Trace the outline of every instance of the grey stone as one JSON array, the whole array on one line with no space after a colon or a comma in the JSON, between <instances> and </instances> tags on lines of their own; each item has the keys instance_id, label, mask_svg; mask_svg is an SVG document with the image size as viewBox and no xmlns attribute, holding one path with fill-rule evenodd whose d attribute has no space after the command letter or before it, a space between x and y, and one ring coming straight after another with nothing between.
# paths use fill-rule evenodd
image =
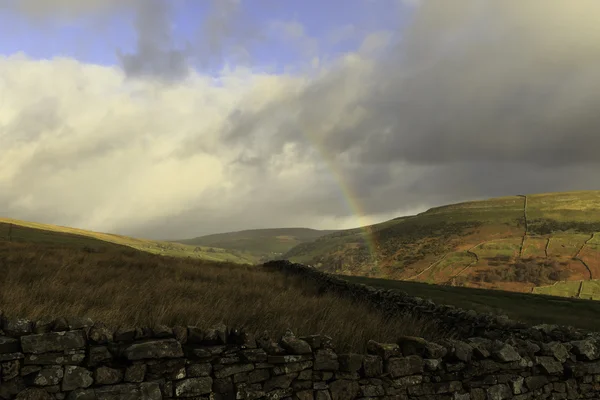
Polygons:
<instances>
[{"instance_id":1,"label":"grey stone","mask_svg":"<svg viewBox=\"0 0 600 400\"><path fill-rule=\"evenodd\" d=\"M392 379L393 378L421 373L422 373L424 368L424 364L423 360L420 356L416 355L412 355L402 358L390 358L386 363L386 372L390 372L389 373Z\"/></svg>"},{"instance_id":2,"label":"grey stone","mask_svg":"<svg viewBox=\"0 0 600 400\"><path fill-rule=\"evenodd\" d=\"M155 340L139 343L135 343L130 345L125 349L124 354L129 360L154 359L157 358L174 358L183 357L183 351L180 343L174 339L162 339L160 340Z\"/></svg>"},{"instance_id":3,"label":"grey stone","mask_svg":"<svg viewBox=\"0 0 600 400\"><path fill-rule=\"evenodd\" d=\"M132 383L139 383L144 381L145 376L147 368L147 364L140 363L138 364L134 364L127 367L125 372L124 381Z\"/></svg>"},{"instance_id":4,"label":"grey stone","mask_svg":"<svg viewBox=\"0 0 600 400\"><path fill-rule=\"evenodd\" d=\"M28 319L22 318L3 318L2 325L2 329L7 335L21 337L33 333L33 329L34 325L32 321Z\"/></svg>"},{"instance_id":5,"label":"grey stone","mask_svg":"<svg viewBox=\"0 0 600 400\"><path fill-rule=\"evenodd\" d=\"M29 354L25 355L24 360L24 365L78 365L82 363L85 358L85 354L82 349L80 353L70 354L66 354L63 352L56 352L40 354Z\"/></svg>"},{"instance_id":6,"label":"grey stone","mask_svg":"<svg viewBox=\"0 0 600 400\"><path fill-rule=\"evenodd\" d=\"M20 360L13 360L7 361L2 363L0 368L1 376L3 380L9 380L15 377L19 376L20 366Z\"/></svg>"},{"instance_id":7,"label":"grey stone","mask_svg":"<svg viewBox=\"0 0 600 400\"><path fill-rule=\"evenodd\" d=\"M30 353L37 354L85 348L86 343L83 331L79 330L73 331L53 332L23 336L20 338L22 348L24 353Z\"/></svg>"},{"instance_id":8,"label":"grey stone","mask_svg":"<svg viewBox=\"0 0 600 400\"><path fill-rule=\"evenodd\" d=\"M367 351L371 354L380 356L384 361L392 357L398 357L402 355L399 345L394 343L392 344L384 344L371 340L367 341Z\"/></svg>"},{"instance_id":9,"label":"grey stone","mask_svg":"<svg viewBox=\"0 0 600 400\"><path fill-rule=\"evenodd\" d=\"M175 382L175 397L188 397L201 395L211 393L213 383L212 378L208 377L198 377L194 378L189 378L185 379Z\"/></svg>"},{"instance_id":10,"label":"grey stone","mask_svg":"<svg viewBox=\"0 0 600 400\"><path fill-rule=\"evenodd\" d=\"M331 395L332 400L351 400L357 397L359 394L360 387L356 381L344 380L337 380L329 383L329 388ZM319 398L319 395L316 396Z\"/></svg>"},{"instance_id":11,"label":"grey stone","mask_svg":"<svg viewBox=\"0 0 600 400\"><path fill-rule=\"evenodd\" d=\"M569 343L574 347L572 349L573 353L577 355L579 359L592 361L600 358L600 352L598 348L595 343L590 340L581 340L577 341L573 341Z\"/></svg>"},{"instance_id":12,"label":"grey stone","mask_svg":"<svg viewBox=\"0 0 600 400\"><path fill-rule=\"evenodd\" d=\"M110 361L113 357L109 350L107 346L91 346L89 349L89 355L88 366L93 367L106 362Z\"/></svg>"},{"instance_id":13,"label":"grey stone","mask_svg":"<svg viewBox=\"0 0 600 400\"><path fill-rule=\"evenodd\" d=\"M214 372L215 378L225 378L233 375L238 373L250 371L254 370L254 364L235 364L233 365L229 365L219 370Z\"/></svg>"},{"instance_id":14,"label":"grey stone","mask_svg":"<svg viewBox=\"0 0 600 400\"><path fill-rule=\"evenodd\" d=\"M36 388L27 388L16 395L16 400L53 400L52 396L49 393L42 389Z\"/></svg>"},{"instance_id":15,"label":"grey stone","mask_svg":"<svg viewBox=\"0 0 600 400\"><path fill-rule=\"evenodd\" d=\"M187 376L190 377L203 377L210 376L210 375L212 371L212 365L209 363L201 363L199 364L192 364L186 367Z\"/></svg>"},{"instance_id":16,"label":"grey stone","mask_svg":"<svg viewBox=\"0 0 600 400\"><path fill-rule=\"evenodd\" d=\"M497 361L507 362L518 361L522 358L515 349L510 345L503 342L499 347L493 350L492 354Z\"/></svg>"},{"instance_id":17,"label":"grey stone","mask_svg":"<svg viewBox=\"0 0 600 400\"><path fill-rule=\"evenodd\" d=\"M275 389L286 389L290 387L291 383L298 375L297 373L288 374L272 377L264 383L263 388L264 392L269 392Z\"/></svg>"},{"instance_id":18,"label":"grey stone","mask_svg":"<svg viewBox=\"0 0 600 400\"><path fill-rule=\"evenodd\" d=\"M64 372L64 376L62 382L62 391L70 391L81 388L87 388L93 384L92 372L84 368L77 366L65 366Z\"/></svg>"},{"instance_id":19,"label":"grey stone","mask_svg":"<svg viewBox=\"0 0 600 400\"><path fill-rule=\"evenodd\" d=\"M105 344L113 341L113 332L107 328L104 324L100 323L96 323L90 330L88 334L88 338L92 343L101 344Z\"/></svg>"},{"instance_id":20,"label":"grey stone","mask_svg":"<svg viewBox=\"0 0 600 400\"><path fill-rule=\"evenodd\" d=\"M110 385L118 383L123 380L123 372L117 369L106 367L98 367L95 372L95 383L103 385Z\"/></svg>"},{"instance_id":21,"label":"grey stone","mask_svg":"<svg viewBox=\"0 0 600 400\"><path fill-rule=\"evenodd\" d=\"M513 394L511 390L508 385L504 384L499 384L489 387L487 390L487 395L489 400L502 400L509 399L513 398Z\"/></svg>"},{"instance_id":22,"label":"grey stone","mask_svg":"<svg viewBox=\"0 0 600 400\"><path fill-rule=\"evenodd\" d=\"M312 352L311 346L305 341L295 337L292 332L288 330L285 335L281 338L280 343L281 347L283 347L288 353L293 354L311 354Z\"/></svg>"},{"instance_id":23,"label":"grey stone","mask_svg":"<svg viewBox=\"0 0 600 400\"><path fill-rule=\"evenodd\" d=\"M363 357L363 367L364 373L366 377L373 377L380 376L383 372L383 362L381 357L373 355L367 355Z\"/></svg>"},{"instance_id":24,"label":"grey stone","mask_svg":"<svg viewBox=\"0 0 600 400\"><path fill-rule=\"evenodd\" d=\"M36 373L33 383L38 386L43 386L58 385L61 381L64 375L63 367L54 366L50 367L45 367Z\"/></svg>"},{"instance_id":25,"label":"grey stone","mask_svg":"<svg viewBox=\"0 0 600 400\"><path fill-rule=\"evenodd\" d=\"M553 357L541 356L537 358L537 362L545 373L551 375L557 375L562 374L564 370L563 365Z\"/></svg>"}]
</instances>

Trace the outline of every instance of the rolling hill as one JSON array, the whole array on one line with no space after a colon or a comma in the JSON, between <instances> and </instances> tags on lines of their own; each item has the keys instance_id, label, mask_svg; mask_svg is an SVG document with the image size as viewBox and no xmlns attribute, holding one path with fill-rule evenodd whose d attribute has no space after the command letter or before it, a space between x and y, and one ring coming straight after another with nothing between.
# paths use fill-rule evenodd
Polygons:
<instances>
[{"instance_id":1,"label":"rolling hill","mask_svg":"<svg viewBox=\"0 0 600 400\"><path fill-rule=\"evenodd\" d=\"M119 247L128 247L154 254L177 257L187 257L211 261L221 261L245 264L253 263L254 260L241 254L234 254L228 250L211 247L185 245L185 244L134 238L120 235L90 231L68 227L30 222L0 217L0 239L18 242L36 243L72 247L85 247L91 251L99 251L110 248Z\"/></svg>"},{"instance_id":2,"label":"rolling hill","mask_svg":"<svg viewBox=\"0 0 600 400\"><path fill-rule=\"evenodd\" d=\"M306 228L277 228L275 229L257 229L208 235L194 238L174 241L175 242L190 245L222 248L238 254L249 255L258 262L263 262L273 258L277 258L297 245L314 240L325 235L335 232L334 230L318 230Z\"/></svg>"},{"instance_id":3,"label":"rolling hill","mask_svg":"<svg viewBox=\"0 0 600 400\"><path fill-rule=\"evenodd\" d=\"M398 218L372 226L335 232L295 247L282 256L287 259L311 265L338 274L502 290L539 293L600 300L600 233L600 196L600 191L573 192L521 195L467 202L434 208L414 216Z\"/></svg>"}]
</instances>

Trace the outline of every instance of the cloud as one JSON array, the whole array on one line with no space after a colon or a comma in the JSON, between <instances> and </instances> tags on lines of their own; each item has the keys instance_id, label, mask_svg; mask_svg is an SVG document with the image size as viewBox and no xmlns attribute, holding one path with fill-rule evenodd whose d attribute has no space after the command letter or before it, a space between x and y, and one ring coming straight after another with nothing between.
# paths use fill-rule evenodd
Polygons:
<instances>
[{"instance_id":1,"label":"cloud","mask_svg":"<svg viewBox=\"0 0 600 400\"><path fill-rule=\"evenodd\" d=\"M599 188L600 119L596 115L600 105L600 31L594 17L600 9L596 0L557 1L549 8L543 0L492 2L470 0L440 1L420 1L409 26L393 32L372 32L355 51L301 73L270 75L239 67L222 70L218 85L211 76L190 70L185 81L172 79L167 85L141 73L138 80L128 80L127 69L94 66L67 59L34 61L20 55L0 59L0 92L5 94L0 112L0 209L15 217L150 237L183 237L221 231L274 226L347 227L360 221L353 216L357 207L376 219L420 211L427 207L474 198L536 192ZM231 40L215 40L213 49L222 49L224 58L231 49ZM227 38L232 29L215 30L215 38ZM160 68L156 74L170 76Z\"/></svg>"},{"instance_id":2,"label":"cloud","mask_svg":"<svg viewBox=\"0 0 600 400\"><path fill-rule=\"evenodd\" d=\"M178 80L187 77L189 71L189 67L186 52L176 49L171 32L171 22L170 13L172 12L170 4L162 0L145 0L138 4L137 12L135 16L135 27L137 34L137 45L134 53L122 53L119 49L117 53L123 68L126 74L133 77L148 76L168 81Z\"/></svg>"}]
</instances>

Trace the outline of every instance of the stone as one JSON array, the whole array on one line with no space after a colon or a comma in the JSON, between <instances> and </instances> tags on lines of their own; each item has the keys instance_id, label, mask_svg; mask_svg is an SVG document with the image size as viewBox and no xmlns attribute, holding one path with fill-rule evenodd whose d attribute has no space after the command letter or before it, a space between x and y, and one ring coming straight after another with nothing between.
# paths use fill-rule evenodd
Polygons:
<instances>
[{"instance_id":1,"label":"stone","mask_svg":"<svg viewBox=\"0 0 600 400\"><path fill-rule=\"evenodd\" d=\"M118 342L121 341L130 341L134 339L135 337L136 332L136 328L131 326L119 326L116 331L115 331L113 336L114 340Z\"/></svg>"},{"instance_id":2,"label":"stone","mask_svg":"<svg viewBox=\"0 0 600 400\"><path fill-rule=\"evenodd\" d=\"M299 391L295 393L293 398L296 400L314 400L313 391L311 390L302 390L304 391Z\"/></svg>"},{"instance_id":3,"label":"stone","mask_svg":"<svg viewBox=\"0 0 600 400\"><path fill-rule=\"evenodd\" d=\"M571 341L572 349L573 353L577 355L578 359L592 361L600 358L600 352L598 348L595 343L590 340L581 340L577 341Z\"/></svg>"},{"instance_id":4,"label":"stone","mask_svg":"<svg viewBox=\"0 0 600 400\"><path fill-rule=\"evenodd\" d=\"M151 328L153 338L169 338L174 337L173 330L169 327L165 325L157 324L159 325L156 325Z\"/></svg>"},{"instance_id":5,"label":"stone","mask_svg":"<svg viewBox=\"0 0 600 400\"><path fill-rule=\"evenodd\" d=\"M69 365L65 366L63 379L62 382L62 391L70 391L81 388L87 388L93 384L92 372L84 368L77 366L73 366Z\"/></svg>"},{"instance_id":6,"label":"stone","mask_svg":"<svg viewBox=\"0 0 600 400\"><path fill-rule=\"evenodd\" d=\"M284 336L281 339L279 344L290 354L312 354L312 348L306 341L296 338L291 331L288 330Z\"/></svg>"},{"instance_id":7,"label":"stone","mask_svg":"<svg viewBox=\"0 0 600 400\"><path fill-rule=\"evenodd\" d=\"M212 371L212 365L209 363L202 363L198 364L192 364L186 367L186 372L188 377L203 377L210 376Z\"/></svg>"},{"instance_id":8,"label":"stone","mask_svg":"<svg viewBox=\"0 0 600 400\"><path fill-rule=\"evenodd\" d=\"M522 358L515 349L510 345L505 343L501 343L498 348L493 350L492 354L495 359L499 361L506 362L518 361Z\"/></svg>"},{"instance_id":9,"label":"stone","mask_svg":"<svg viewBox=\"0 0 600 400\"><path fill-rule=\"evenodd\" d=\"M344 380L337 380L329 383L329 388L331 395L332 400L351 400L356 398L359 394L360 387L356 381ZM319 393L320 391L316 392Z\"/></svg>"},{"instance_id":10,"label":"stone","mask_svg":"<svg viewBox=\"0 0 600 400\"><path fill-rule=\"evenodd\" d=\"M107 346L91 346L89 349L89 355L88 366L93 367L105 362L112 361L113 357L109 350Z\"/></svg>"},{"instance_id":11,"label":"stone","mask_svg":"<svg viewBox=\"0 0 600 400\"><path fill-rule=\"evenodd\" d=\"M535 390L541 388L548 383L548 378L545 376L540 375L538 376L530 376L525 378L525 382L526 386L529 390Z\"/></svg>"},{"instance_id":12,"label":"stone","mask_svg":"<svg viewBox=\"0 0 600 400\"><path fill-rule=\"evenodd\" d=\"M50 367L45 367L36 373L34 378L33 383L38 386L43 386L58 385L61 381L64 375L64 371L62 367L56 366Z\"/></svg>"},{"instance_id":13,"label":"stone","mask_svg":"<svg viewBox=\"0 0 600 400\"><path fill-rule=\"evenodd\" d=\"M403 336L398 339L398 344L404 356L413 355L419 355L425 358L443 358L447 353L447 349L439 344L429 342L422 338L407 336Z\"/></svg>"},{"instance_id":14,"label":"stone","mask_svg":"<svg viewBox=\"0 0 600 400\"><path fill-rule=\"evenodd\" d=\"M489 400L499 400L512 399L513 395L512 391L507 384L499 384L489 387L487 390L487 395Z\"/></svg>"},{"instance_id":15,"label":"stone","mask_svg":"<svg viewBox=\"0 0 600 400\"><path fill-rule=\"evenodd\" d=\"M536 358L537 363L546 374L553 375L557 375L562 374L564 370L563 365L553 357L541 356Z\"/></svg>"},{"instance_id":16,"label":"stone","mask_svg":"<svg viewBox=\"0 0 600 400\"><path fill-rule=\"evenodd\" d=\"M98 367L95 372L95 383L103 385L110 385L118 383L123 380L123 372L117 369L106 367Z\"/></svg>"},{"instance_id":17,"label":"stone","mask_svg":"<svg viewBox=\"0 0 600 400\"><path fill-rule=\"evenodd\" d=\"M19 337L33 333L34 324L31 320L23 318L2 318L2 329L8 336Z\"/></svg>"},{"instance_id":18,"label":"stone","mask_svg":"<svg viewBox=\"0 0 600 400\"><path fill-rule=\"evenodd\" d=\"M383 372L383 361L381 357L373 355L367 355L363 357L363 369L365 377L373 377L380 376Z\"/></svg>"},{"instance_id":19,"label":"stone","mask_svg":"<svg viewBox=\"0 0 600 400\"><path fill-rule=\"evenodd\" d=\"M80 352L72 354L65 354L65 352L56 352L40 354L27 354L24 358L24 365L64 365L68 364L73 365L79 365L84 361L85 357L85 353L82 349Z\"/></svg>"},{"instance_id":20,"label":"stone","mask_svg":"<svg viewBox=\"0 0 600 400\"><path fill-rule=\"evenodd\" d=\"M390 358L386 363L386 371L390 374L391 378L395 378L403 376L418 374L423 372L424 368L424 364L423 360L420 356L416 355L412 355L402 358Z\"/></svg>"},{"instance_id":21,"label":"stone","mask_svg":"<svg viewBox=\"0 0 600 400\"><path fill-rule=\"evenodd\" d=\"M379 356L385 361L391 357L398 357L402 355L399 345L394 343L392 344L384 344L371 340L367 341L367 351L371 354Z\"/></svg>"},{"instance_id":22,"label":"stone","mask_svg":"<svg viewBox=\"0 0 600 400\"><path fill-rule=\"evenodd\" d=\"M272 377L264 383L263 388L264 392L269 392L275 389L286 389L290 387L292 381L297 377L298 373L289 374Z\"/></svg>"},{"instance_id":23,"label":"stone","mask_svg":"<svg viewBox=\"0 0 600 400\"><path fill-rule=\"evenodd\" d=\"M261 348L262 349L250 349L242 351L241 354L242 358L248 362L266 362L268 358L268 356L266 352Z\"/></svg>"},{"instance_id":24,"label":"stone","mask_svg":"<svg viewBox=\"0 0 600 400\"><path fill-rule=\"evenodd\" d=\"M147 364L140 363L138 364L134 364L127 367L125 372L124 379L125 382L135 383L139 383L144 381L145 376L147 368Z\"/></svg>"},{"instance_id":25,"label":"stone","mask_svg":"<svg viewBox=\"0 0 600 400\"><path fill-rule=\"evenodd\" d=\"M254 370L254 364L235 364L233 365L229 365L219 370L214 372L215 378L225 378L233 375L238 373L250 371Z\"/></svg>"},{"instance_id":26,"label":"stone","mask_svg":"<svg viewBox=\"0 0 600 400\"><path fill-rule=\"evenodd\" d=\"M303 361L305 362L291 363L287 364L277 365L271 370L274 375L279 375L292 373L301 371L313 367L313 361Z\"/></svg>"},{"instance_id":27,"label":"stone","mask_svg":"<svg viewBox=\"0 0 600 400\"><path fill-rule=\"evenodd\" d=\"M124 354L128 360L133 360L164 358L174 358L183 357L183 351L180 343L174 339L163 339L159 340L155 340L139 343L132 344L125 348Z\"/></svg>"},{"instance_id":28,"label":"stone","mask_svg":"<svg viewBox=\"0 0 600 400\"><path fill-rule=\"evenodd\" d=\"M547 343L542 344L542 350L544 355L553 356L557 360L562 363L570 359L570 355L568 351L562 343L558 342L552 342L545 344Z\"/></svg>"},{"instance_id":29,"label":"stone","mask_svg":"<svg viewBox=\"0 0 600 400\"><path fill-rule=\"evenodd\" d=\"M53 397L49 393L42 389L36 388L27 388L16 395L16 400L53 400Z\"/></svg>"},{"instance_id":30,"label":"stone","mask_svg":"<svg viewBox=\"0 0 600 400\"><path fill-rule=\"evenodd\" d=\"M186 397L197 396L211 393L212 389L213 381L211 377L197 377L193 378L189 378L185 379L175 382L175 397Z\"/></svg>"},{"instance_id":31,"label":"stone","mask_svg":"<svg viewBox=\"0 0 600 400\"><path fill-rule=\"evenodd\" d=\"M83 331L79 330L74 331L51 332L47 333L27 335L20 338L21 342L21 346L24 353L29 353L38 354L52 352L56 352L77 349L82 349L86 347L86 342Z\"/></svg>"},{"instance_id":32,"label":"stone","mask_svg":"<svg viewBox=\"0 0 600 400\"><path fill-rule=\"evenodd\" d=\"M88 317L73 316L71 317L66 318L68 325L69 330L73 331L76 330L92 327L95 323Z\"/></svg>"},{"instance_id":33,"label":"stone","mask_svg":"<svg viewBox=\"0 0 600 400\"><path fill-rule=\"evenodd\" d=\"M3 380L9 380L15 377L19 376L20 368L20 360L13 360L7 361L2 363L0 369L0 375Z\"/></svg>"},{"instance_id":34,"label":"stone","mask_svg":"<svg viewBox=\"0 0 600 400\"><path fill-rule=\"evenodd\" d=\"M109 329L102 323L96 323L90 330L88 334L88 339L89 337L90 342L97 344L105 344L113 341L113 332Z\"/></svg>"}]
</instances>

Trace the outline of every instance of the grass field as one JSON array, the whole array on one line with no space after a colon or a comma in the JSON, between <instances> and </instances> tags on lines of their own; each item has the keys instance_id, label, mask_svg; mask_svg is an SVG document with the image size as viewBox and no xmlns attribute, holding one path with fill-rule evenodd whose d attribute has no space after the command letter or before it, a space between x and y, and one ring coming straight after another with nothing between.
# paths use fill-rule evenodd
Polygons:
<instances>
[{"instance_id":1,"label":"grass field","mask_svg":"<svg viewBox=\"0 0 600 400\"><path fill-rule=\"evenodd\" d=\"M258 261L263 261L280 256L294 247L302 243L314 240L327 234L335 232L331 230L317 230L305 228L279 228L275 229L259 229L208 235L191 239L177 240L173 242L196 246L200 246L215 247L244 253L253 257Z\"/></svg>"},{"instance_id":2,"label":"grass field","mask_svg":"<svg viewBox=\"0 0 600 400\"><path fill-rule=\"evenodd\" d=\"M417 282L410 282L351 276L339 276L353 283L361 283L376 287L401 290L411 295L430 299L439 304L447 304L466 309L471 309L481 312L488 312L507 315L513 319L533 324L552 324L569 325L584 329L600 331L600 302L543 295L510 292L506 291L435 285ZM580 282L570 282L571 285L577 283L577 288ZM600 282L594 282L597 289Z\"/></svg>"},{"instance_id":3,"label":"grass field","mask_svg":"<svg viewBox=\"0 0 600 400\"><path fill-rule=\"evenodd\" d=\"M331 336L338 350L364 352L367 341L393 342L401 335L416 335L434 340L450 335L425 316L407 316L387 318L373 308L328 294L320 294L317 289L291 277L267 271L256 266L214 262L203 260L160 256L124 247L108 246L98 253L90 253L83 247L21 242L9 242L0 238L0 308L6 316L27 318L85 316L105 323L112 329L122 326L152 326L156 324L208 327L221 322L231 327L243 328L252 333L259 334L266 330L276 339L289 328L298 335L322 333Z\"/></svg>"},{"instance_id":4,"label":"grass field","mask_svg":"<svg viewBox=\"0 0 600 400\"><path fill-rule=\"evenodd\" d=\"M571 296L578 281L600 278L600 235L591 236L600 230L600 191L577 192L522 195L467 202L433 208L418 215L395 219L367 227L337 232L297 246L282 256L292 261L313 265L326 271L348 275L364 276L442 284L452 281L466 287L497 288L526 292L537 286L546 286L558 281L566 282L550 289L553 294ZM460 280L454 279L454 275L471 262L464 252L469 250L478 256L478 261L460 273ZM526 274L522 269L513 273L505 268L519 268L527 263Z\"/></svg>"},{"instance_id":5,"label":"grass field","mask_svg":"<svg viewBox=\"0 0 600 400\"><path fill-rule=\"evenodd\" d=\"M73 228L17 220L6 218L0 218L0 239L8 239L10 234L11 240L16 241L63 245L79 247L86 246L92 249L99 248L106 248L115 246L125 246L150 253L176 257L186 257L202 259L213 261L222 261L240 263L253 263L253 258L238 254L233 254L227 250L198 246L193 246L176 243L133 238L120 235L96 232Z\"/></svg>"}]
</instances>

